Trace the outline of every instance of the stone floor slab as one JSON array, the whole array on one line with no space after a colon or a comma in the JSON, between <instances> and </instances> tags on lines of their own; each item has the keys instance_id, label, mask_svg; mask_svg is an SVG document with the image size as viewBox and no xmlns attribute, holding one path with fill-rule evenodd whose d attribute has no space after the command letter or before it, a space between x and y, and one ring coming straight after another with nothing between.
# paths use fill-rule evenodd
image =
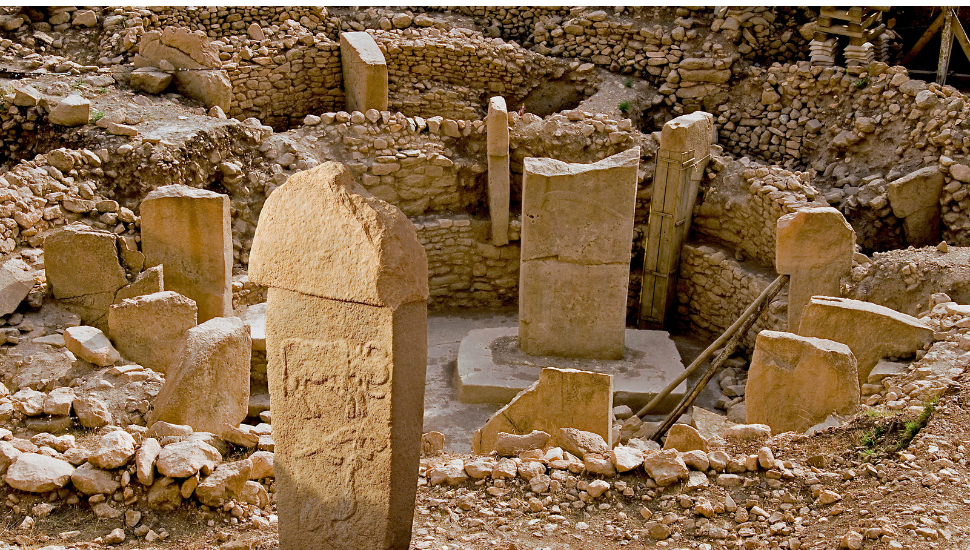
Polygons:
<instances>
[{"instance_id":1,"label":"stone floor slab","mask_svg":"<svg viewBox=\"0 0 970 550\"><path fill-rule=\"evenodd\" d=\"M518 349L517 327L473 329L462 341L459 348L455 380L460 402L507 404L520 392L538 380L543 367L586 370L613 375L614 405L628 405L635 411L652 399L664 386L684 369L680 354L667 332L626 329L625 357L620 360L594 360L528 355ZM661 404L654 412L671 410L686 392L686 383L681 383Z\"/></svg>"}]
</instances>

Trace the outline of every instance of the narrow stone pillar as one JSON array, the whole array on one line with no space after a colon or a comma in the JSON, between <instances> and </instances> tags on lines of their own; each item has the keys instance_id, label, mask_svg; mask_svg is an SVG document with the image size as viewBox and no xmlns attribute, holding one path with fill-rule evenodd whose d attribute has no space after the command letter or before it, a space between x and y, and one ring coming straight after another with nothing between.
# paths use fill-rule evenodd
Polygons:
<instances>
[{"instance_id":1,"label":"narrow stone pillar","mask_svg":"<svg viewBox=\"0 0 970 550\"><path fill-rule=\"evenodd\" d=\"M331 161L294 175L270 196L262 210L252 249L249 276L252 281L269 287L266 327L269 390L273 406L280 544L281 550L344 549L406 549L409 545L419 460L427 350L427 258L410 221L395 207L373 197L355 183L348 168Z\"/></svg>"},{"instance_id":2,"label":"narrow stone pillar","mask_svg":"<svg viewBox=\"0 0 970 550\"><path fill-rule=\"evenodd\" d=\"M888 197L895 216L903 218L903 229L908 244L918 247L937 243L940 239L941 213L940 199L945 182L944 176L935 165L912 172L889 183Z\"/></svg>"},{"instance_id":3,"label":"narrow stone pillar","mask_svg":"<svg viewBox=\"0 0 970 550\"><path fill-rule=\"evenodd\" d=\"M503 97L497 96L490 99L488 112L486 120L487 128L488 178L489 213L491 222L492 238L492 245L501 246L508 244L509 213L510 203L510 177L509 156L510 138L508 122L508 113L506 103Z\"/></svg>"},{"instance_id":4,"label":"narrow stone pillar","mask_svg":"<svg viewBox=\"0 0 970 550\"><path fill-rule=\"evenodd\" d=\"M640 149L636 147L591 164L571 164L548 158L526 158L523 182L523 210L519 316L519 346L527 354L604 359L623 358L630 258Z\"/></svg>"},{"instance_id":5,"label":"narrow stone pillar","mask_svg":"<svg viewBox=\"0 0 970 550\"><path fill-rule=\"evenodd\" d=\"M840 297L840 279L850 273L855 246L855 232L839 211L831 207L808 208L780 217L777 222L776 239L776 271L791 276L788 294L788 326L790 331L798 331L802 309L814 295Z\"/></svg>"},{"instance_id":6,"label":"narrow stone pillar","mask_svg":"<svg viewBox=\"0 0 970 550\"><path fill-rule=\"evenodd\" d=\"M700 111L673 119L665 125L662 131L646 238L640 309L640 328L658 329L662 327L676 292L676 280L682 246L689 229L700 181L710 157L710 146L713 140L713 115Z\"/></svg>"},{"instance_id":7,"label":"narrow stone pillar","mask_svg":"<svg viewBox=\"0 0 970 550\"><path fill-rule=\"evenodd\" d=\"M346 110L363 112L372 109L383 111L388 110L388 77L386 61L384 55L371 35L366 32L342 32L340 36L340 47L344 89L346 97Z\"/></svg>"},{"instance_id":8,"label":"narrow stone pillar","mask_svg":"<svg viewBox=\"0 0 970 550\"><path fill-rule=\"evenodd\" d=\"M142 247L147 268L164 264L165 289L177 292L195 301L198 307L198 322L202 323L212 318L231 316L233 311L231 285L233 253L230 220L230 201L227 195L183 185L171 185L156 189L145 198L140 207Z\"/></svg>"}]
</instances>

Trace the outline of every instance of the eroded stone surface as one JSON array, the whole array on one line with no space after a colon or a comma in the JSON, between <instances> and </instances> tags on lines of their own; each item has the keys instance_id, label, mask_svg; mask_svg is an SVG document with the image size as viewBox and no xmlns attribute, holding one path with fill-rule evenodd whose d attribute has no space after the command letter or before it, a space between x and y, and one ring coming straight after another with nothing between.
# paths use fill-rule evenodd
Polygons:
<instances>
[{"instance_id":1,"label":"eroded stone surface","mask_svg":"<svg viewBox=\"0 0 970 550\"><path fill-rule=\"evenodd\" d=\"M745 391L747 418L748 424L765 424L775 433L790 431L802 432L823 421L832 413L851 414L858 405L860 398L856 359L848 346L834 341L801 336L789 333L765 330L758 334Z\"/></svg>"}]
</instances>

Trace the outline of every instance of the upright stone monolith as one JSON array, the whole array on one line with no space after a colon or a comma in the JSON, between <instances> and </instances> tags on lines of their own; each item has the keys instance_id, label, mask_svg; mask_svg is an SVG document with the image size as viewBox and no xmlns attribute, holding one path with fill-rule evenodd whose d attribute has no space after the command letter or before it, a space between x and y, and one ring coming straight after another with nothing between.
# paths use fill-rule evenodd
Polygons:
<instances>
[{"instance_id":1,"label":"upright stone monolith","mask_svg":"<svg viewBox=\"0 0 970 550\"><path fill-rule=\"evenodd\" d=\"M385 57L373 37L366 32L342 32L340 36L340 50L347 111L366 111L371 108L382 112L388 109L388 75Z\"/></svg>"},{"instance_id":2,"label":"upright stone monolith","mask_svg":"<svg viewBox=\"0 0 970 550\"><path fill-rule=\"evenodd\" d=\"M591 164L572 164L548 158L526 158L523 185L522 247L520 273L519 346L527 354L603 359L621 359L624 353L626 308L640 149L636 147Z\"/></svg>"},{"instance_id":3,"label":"upright stone monolith","mask_svg":"<svg viewBox=\"0 0 970 550\"><path fill-rule=\"evenodd\" d=\"M489 207L492 235L492 244L496 246L505 246L508 242L510 195L510 172L509 157L510 137L507 106L504 97L497 96L490 99L487 117L488 189Z\"/></svg>"},{"instance_id":4,"label":"upright stone monolith","mask_svg":"<svg viewBox=\"0 0 970 550\"><path fill-rule=\"evenodd\" d=\"M195 301L198 307L198 322L202 323L212 318L232 315L231 273L233 257L229 196L183 185L170 185L153 190L140 205L142 246L147 267L164 265L165 289L177 292Z\"/></svg>"},{"instance_id":5,"label":"upright stone monolith","mask_svg":"<svg viewBox=\"0 0 970 550\"><path fill-rule=\"evenodd\" d=\"M251 254L249 278L269 288L266 322L268 374L273 410L273 427L281 549L406 549L409 545L421 441L427 346L427 258L410 221L395 207L373 197L355 183L348 168L329 161L313 169L295 174L272 194L262 210Z\"/></svg>"},{"instance_id":6,"label":"upright stone monolith","mask_svg":"<svg viewBox=\"0 0 970 550\"><path fill-rule=\"evenodd\" d=\"M777 222L776 237L776 268L778 273L791 275L788 299L788 329L793 332L798 330L802 309L814 295L840 296L840 279L850 273L855 249L855 233L839 210L829 207L816 207L803 209L780 217Z\"/></svg>"}]
</instances>

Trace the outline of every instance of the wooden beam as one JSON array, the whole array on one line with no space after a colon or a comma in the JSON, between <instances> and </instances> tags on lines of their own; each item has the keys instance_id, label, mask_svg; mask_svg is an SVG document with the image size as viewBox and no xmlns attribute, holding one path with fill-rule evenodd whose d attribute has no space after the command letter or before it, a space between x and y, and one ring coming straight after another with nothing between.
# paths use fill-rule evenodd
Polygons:
<instances>
[{"instance_id":1,"label":"wooden beam","mask_svg":"<svg viewBox=\"0 0 970 550\"><path fill-rule=\"evenodd\" d=\"M951 7L944 7L945 18L941 34L941 43L936 82L941 85L945 84L946 77L950 60L953 42L953 21L954 13Z\"/></svg>"},{"instance_id":2,"label":"wooden beam","mask_svg":"<svg viewBox=\"0 0 970 550\"><path fill-rule=\"evenodd\" d=\"M901 63L903 65L908 64L926 45L943 25L945 18L945 9L924 33L910 51L903 59Z\"/></svg>"},{"instance_id":3,"label":"wooden beam","mask_svg":"<svg viewBox=\"0 0 970 550\"><path fill-rule=\"evenodd\" d=\"M970 40L956 14L955 12L952 19L953 31L955 36L968 60L970 60Z\"/></svg>"}]
</instances>

